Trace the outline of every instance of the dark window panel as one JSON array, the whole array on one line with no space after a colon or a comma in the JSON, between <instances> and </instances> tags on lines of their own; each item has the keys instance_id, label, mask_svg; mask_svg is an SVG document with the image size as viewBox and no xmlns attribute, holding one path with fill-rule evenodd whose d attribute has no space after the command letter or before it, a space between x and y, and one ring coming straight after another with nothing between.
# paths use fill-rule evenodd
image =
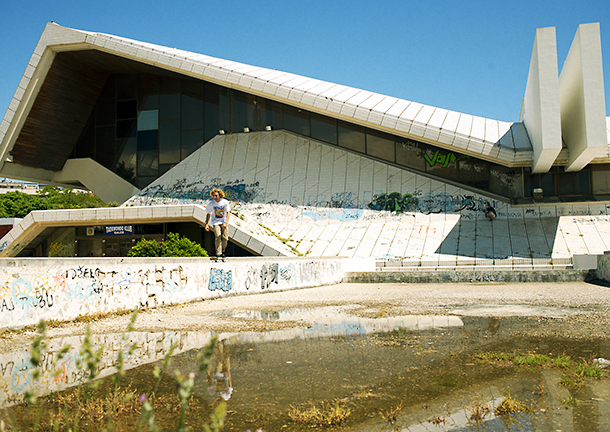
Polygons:
<instances>
[{"instance_id":1,"label":"dark window panel","mask_svg":"<svg viewBox=\"0 0 610 432\"><path fill-rule=\"evenodd\" d=\"M586 194L591 193L591 188L590 175L589 171L582 171L575 173L576 178L575 181L575 193L580 194Z\"/></svg>"},{"instance_id":2,"label":"dark window panel","mask_svg":"<svg viewBox=\"0 0 610 432\"><path fill-rule=\"evenodd\" d=\"M230 110L229 91L226 87L216 86L218 94L219 112L219 129L227 131L231 131L230 124Z\"/></svg>"},{"instance_id":3,"label":"dark window panel","mask_svg":"<svg viewBox=\"0 0 610 432\"><path fill-rule=\"evenodd\" d=\"M338 140L337 129L337 121L334 119L311 113L311 136L312 138L327 142L336 145Z\"/></svg>"},{"instance_id":4,"label":"dark window panel","mask_svg":"<svg viewBox=\"0 0 610 432\"><path fill-rule=\"evenodd\" d=\"M182 117L181 115L182 123L182 130L196 130L203 129L203 121L204 117L203 113L204 105L203 98L187 95L182 95Z\"/></svg>"},{"instance_id":5,"label":"dark window panel","mask_svg":"<svg viewBox=\"0 0 610 432\"><path fill-rule=\"evenodd\" d=\"M390 135L379 132L369 130L367 133L366 144L367 154L382 159L392 162L395 162L395 148L394 137Z\"/></svg>"},{"instance_id":6,"label":"dark window panel","mask_svg":"<svg viewBox=\"0 0 610 432\"><path fill-rule=\"evenodd\" d=\"M180 124L179 120L174 120L170 121L165 121L160 123L159 128L159 162L165 164L179 163L180 159Z\"/></svg>"},{"instance_id":7,"label":"dark window panel","mask_svg":"<svg viewBox=\"0 0 610 432\"><path fill-rule=\"evenodd\" d=\"M116 128L116 138L122 138L135 137L137 129L136 127L137 123L135 119L130 119L128 120L121 120L117 121Z\"/></svg>"},{"instance_id":8,"label":"dark window panel","mask_svg":"<svg viewBox=\"0 0 610 432\"><path fill-rule=\"evenodd\" d=\"M338 142L339 146L353 150L364 154L366 149L365 138L365 128L347 123L343 122L338 122Z\"/></svg>"},{"instance_id":9,"label":"dark window panel","mask_svg":"<svg viewBox=\"0 0 610 432\"><path fill-rule=\"evenodd\" d=\"M175 164L160 164L159 167L159 176L161 176L167 172L175 166Z\"/></svg>"},{"instance_id":10,"label":"dark window panel","mask_svg":"<svg viewBox=\"0 0 610 432\"><path fill-rule=\"evenodd\" d=\"M152 151L150 150L158 151L158 136L159 132L155 130L145 131L138 132L137 136L138 142L138 151Z\"/></svg>"},{"instance_id":11,"label":"dark window panel","mask_svg":"<svg viewBox=\"0 0 610 432\"><path fill-rule=\"evenodd\" d=\"M436 176L455 181L458 182L458 159L460 155L444 149L439 149L429 146L427 146L424 151L424 157L426 169L426 172Z\"/></svg>"},{"instance_id":12,"label":"dark window panel","mask_svg":"<svg viewBox=\"0 0 610 432\"><path fill-rule=\"evenodd\" d=\"M158 152L137 152L137 176L139 177L158 176Z\"/></svg>"},{"instance_id":13,"label":"dark window panel","mask_svg":"<svg viewBox=\"0 0 610 432\"><path fill-rule=\"evenodd\" d=\"M155 130L159 129L159 114L158 110L149 110L145 111L141 111L138 115L137 130L140 131L151 130Z\"/></svg>"},{"instance_id":14,"label":"dark window panel","mask_svg":"<svg viewBox=\"0 0 610 432\"><path fill-rule=\"evenodd\" d=\"M573 173L562 173L557 173L558 195L571 195L575 193L574 191L575 187L574 181L574 177Z\"/></svg>"},{"instance_id":15,"label":"dark window panel","mask_svg":"<svg viewBox=\"0 0 610 432\"><path fill-rule=\"evenodd\" d=\"M284 106L283 114L284 126L285 129L305 136L310 136L309 112L307 111L288 106Z\"/></svg>"},{"instance_id":16,"label":"dark window panel","mask_svg":"<svg viewBox=\"0 0 610 432\"><path fill-rule=\"evenodd\" d=\"M489 185L489 164L483 161L478 160L474 158L465 157L461 157L458 159L459 173L459 182L463 184L482 189L487 190Z\"/></svg>"},{"instance_id":17,"label":"dark window panel","mask_svg":"<svg viewBox=\"0 0 610 432\"><path fill-rule=\"evenodd\" d=\"M554 184L555 177L555 173L551 172L540 175L540 186L543 190L543 195L556 195L555 188L555 182Z\"/></svg>"},{"instance_id":18,"label":"dark window panel","mask_svg":"<svg viewBox=\"0 0 610 432\"><path fill-rule=\"evenodd\" d=\"M95 112L93 112L89 119L78 140L74 150L71 156L77 158L82 158L87 157L94 158L95 138Z\"/></svg>"},{"instance_id":19,"label":"dark window panel","mask_svg":"<svg viewBox=\"0 0 610 432\"><path fill-rule=\"evenodd\" d=\"M182 148L181 159L184 159L196 150L202 146L204 142L203 130L198 131L186 131L182 132Z\"/></svg>"},{"instance_id":20,"label":"dark window panel","mask_svg":"<svg viewBox=\"0 0 610 432\"><path fill-rule=\"evenodd\" d=\"M245 127L253 131L255 130L255 117L256 111L255 96L236 91L231 91L231 122L232 132L243 132Z\"/></svg>"},{"instance_id":21,"label":"dark window panel","mask_svg":"<svg viewBox=\"0 0 610 432\"><path fill-rule=\"evenodd\" d=\"M159 108L160 78L158 76L147 74L140 74L138 82L138 110L142 111L147 110L154 110Z\"/></svg>"},{"instance_id":22,"label":"dark window panel","mask_svg":"<svg viewBox=\"0 0 610 432\"><path fill-rule=\"evenodd\" d=\"M518 198L523 196L523 177L521 168L512 168L504 167L499 165L491 164L490 168L489 185L489 191L503 196L514 198Z\"/></svg>"},{"instance_id":23,"label":"dark window panel","mask_svg":"<svg viewBox=\"0 0 610 432\"><path fill-rule=\"evenodd\" d=\"M95 137L95 160L102 165L109 169L110 169L114 160L115 148L115 127L110 126L108 127L100 127L96 128Z\"/></svg>"},{"instance_id":24,"label":"dark window panel","mask_svg":"<svg viewBox=\"0 0 610 432\"><path fill-rule=\"evenodd\" d=\"M212 138L217 135L220 128L220 107L218 86L208 83L205 84L204 107L204 138L205 142L209 141Z\"/></svg>"},{"instance_id":25,"label":"dark window panel","mask_svg":"<svg viewBox=\"0 0 610 432\"><path fill-rule=\"evenodd\" d=\"M425 160L422 146L416 142L398 138L395 145L396 157L396 162L401 165L421 171L425 171Z\"/></svg>"},{"instance_id":26,"label":"dark window panel","mask_svg":"<svg viewBox=\"0 0 610 432\"><path fill-rule=\"evenodd\" d=\"M161 121L172 120L176 119L180 119L180 94L177 93L173 94L160 94L159 119Z\"/></svg>"},{"instance_id":27,"label":"dark window panel","mask_svg":"<svg viewBox=\"0 0 610 432\"><path fill-rule=\"evenodd\" d=\"M282 114L282 104L263 98L257 98L258 118L257 130L266 130L266 126L271 126L272 130L276 130L283 129Z\"/></svg>"},{"instance_id":28,"label":"dark window panel","mask_svg":"<svg viewBox=\"0 0 610 432\"><path fill-rule=\"evenodd\" d=\"M137 103L134 99L129 101L121 101L117 102L116 107L116 116L117 120L136 118L137 116Z\"/></svg>"},{"instance_id":29,"label":"dark window panel","mask_svg":"<svg viewBox=\"0 0 610 432\"><path fill-rule=\"evenodd\" d=\"M116 174L122 177L122 178L135 185L136 181L136 170L137 162L136 158L137 142L137 138L129 138L125 139L120 139L116 141L116 146L117 162L113 170Z\"/></svg>"},{"instance_id":30,"label":"dark window panel","mask_svg":"<svg viewBox=\"0 0 610 432\"><path fill-rule=\"evenodd\" d=\"M156 181L157 176L151 176L147 177L138 177L137 180L136 185L139 189L143 189L153 182L155 179Z\"/></svg>"},{"instance_id":31,"label":"dark window panel","mask_svg":"<svg viewBox=\"0 0 610 432\"><path fill-rule=\"evenodd\" d=\"M116 81L114 76L110 76L107 81L96 104L95 115L96 126L105 126L114 124L116 117L116 107L115 103L116 99Z\"/></svg>"},{"instance_id":32,"label":"dark window panel","mask_svg":"<svg viewBox=\"0 0 610 432\"><path fill-rule=\"evenodd\" d=\"M117 75L117 82L116 86L117 90L117 100L124 100L135 99L137 98L138 82L138 76L135 74L130 74L126 75Z\"/></svg>"}]
</instances>

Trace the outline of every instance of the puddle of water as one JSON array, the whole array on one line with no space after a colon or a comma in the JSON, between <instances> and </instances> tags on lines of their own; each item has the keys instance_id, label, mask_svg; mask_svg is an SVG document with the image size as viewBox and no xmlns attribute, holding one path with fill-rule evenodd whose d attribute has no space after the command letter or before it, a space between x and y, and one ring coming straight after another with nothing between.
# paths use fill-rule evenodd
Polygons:
<instances>
[{"instance_id":1,"label":"puddle of water","mask_svg":"<svg viewBox=\"0 0 610 432\"><path fill-rule=\"evenodd\" d=\"M215 356L209 380L205 374L194 386L194 405L188 416L192 425L201 424L220 400L227 399L229 410L224 430L239 431L263 429L268 431L312 429L291 423L288 414L291 408L338 401L352 411L343 431L503 431L575 431L590 432L610 430L610 386L607 378L589 381L587 385L567 387L560 385L563 375L560 370L507 366L483 363L474 359L473 354L480 352L533 352L554 357L565 354L575 359L599 357L610 358L610 343L606 340L576 340L557 337L536 337L532 332L553 323L518 317L494 318L443 316L410 316L374 319L355 318L341 311L322 308L282 312L267 315L245 312L249 319L302 320L313 323L310 327L259 333L220 334L220 349ZM162 378L159 395L175 394L173 369L189 374L196 363L197 354L213 335L208 332L165 332L161 333L132 333L124 345L120 335L105 335L97 342L116 349L135 342L139 351L129 357L125 382L131 382L136 394L150 392L153 384L152 367L159 364L173 342L179 344L170 369ZM12 400L33 384L26 352L0 356L0 389L4 390L2 419L9 412L27 416L25 409L13 405ZM57 379L52 376L51 356L43 359L43 384L33 388L40 394L64 390L77 383L80 375L75 366L79 356L75 349L60 367L63 373ZM508 392L533 407L532 413L497 417L492 412ZM102 362L102 377L112 374L116 351L108 350ZM481 422L473 422L471 416L476 405L491 407ZM168 430L178 414L158 412L162 425ZM49 352L57 351L66 341L49 341ZM570 398L580 401L574 407L563 404ZM71 346L80 346L81 338L71 338ZM225 312L225 316L237 316L232 312Z\"/></svg>"}]
</instances>

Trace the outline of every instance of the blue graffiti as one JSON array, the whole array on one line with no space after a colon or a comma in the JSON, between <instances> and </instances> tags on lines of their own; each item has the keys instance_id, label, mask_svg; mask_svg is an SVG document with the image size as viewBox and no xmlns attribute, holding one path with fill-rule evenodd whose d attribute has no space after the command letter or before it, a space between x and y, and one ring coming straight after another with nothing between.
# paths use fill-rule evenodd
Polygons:
<instances>
[{"instance_id":1,"label":"blue graffiti","mask_svg":"<svg viewBox=\"0 0 610 432\"><path fill-rule=\"evenodd\" d=\"M232 271L230 270L226 271L222 269L217 269L213 268L210 270L209 291L221 290L227 292L232 289Z\"/></svg>"}]
</instances>

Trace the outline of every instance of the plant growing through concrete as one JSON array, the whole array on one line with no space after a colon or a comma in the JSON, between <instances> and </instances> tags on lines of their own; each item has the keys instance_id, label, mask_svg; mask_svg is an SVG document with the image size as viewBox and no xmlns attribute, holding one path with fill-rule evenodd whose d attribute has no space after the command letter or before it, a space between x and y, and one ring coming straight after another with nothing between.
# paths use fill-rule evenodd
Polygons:
<instances>
[{"instance_id":1,"label":"plant growing through concrete","mask_svg":"<svg viewBox=\"0 0 610 432\"><path fill-rule=\"evenodd\" d=\"M482 396L475 400L469 405L466 407L466 411L468 414L468 419L475 422L480 422L492 411L492 407L486 402L484 396Z\"/></svg>"},{"instance_id":2,"label":"plant growing through concrete","mask_svg":"<svg viewBox=\"0 0 610 432\"><path fill-rule=\"evenodd\" d=\"M511 414L526 413L531 411L530 407L529 407L523 402L512 396L511 396L509 388L500 404L494 409L494 413L499 416L504 415Z\"/></svg>"}]
</instances>

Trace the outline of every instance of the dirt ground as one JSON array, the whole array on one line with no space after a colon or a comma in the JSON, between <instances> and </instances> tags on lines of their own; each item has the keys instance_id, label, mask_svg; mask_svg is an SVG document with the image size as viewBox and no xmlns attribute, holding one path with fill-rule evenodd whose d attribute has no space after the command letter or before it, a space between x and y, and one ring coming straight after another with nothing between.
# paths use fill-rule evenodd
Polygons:
<instances>
[{"instance_id":1,"label":"dirt ground","mask_svg":"<svg viewBox=\"0 0 610 432\"><path fill-rule=\"evenodd\" d=\"M134 330L155 332L171 330L212 330L218 332L265 331L291 327L312 325L307 320L289 321L258 320L246 317L229 317L222 314L252 311L273 312L334 306L352 315L364 317L389 317L407 315L509 316L519 316L549 320L556 324L551 326L545 325L541 332L552 332L559 336L574 338L592 337L605 339L610 338L608 330L610 323L610 287L583 282L573 283L520 283L510 284L488 283L401 284L357 284L345 283L329 286L288 291L234 296L142 311L138 315ZM88 324L93 333L125 332L130 319L129 315L107 317L87 323L64 323L47 329L47 338L85 334ZM34 337L35 331L6 331L0 334L0 352L8 352L29 345Z\"/></svg>"}]
</instances>

